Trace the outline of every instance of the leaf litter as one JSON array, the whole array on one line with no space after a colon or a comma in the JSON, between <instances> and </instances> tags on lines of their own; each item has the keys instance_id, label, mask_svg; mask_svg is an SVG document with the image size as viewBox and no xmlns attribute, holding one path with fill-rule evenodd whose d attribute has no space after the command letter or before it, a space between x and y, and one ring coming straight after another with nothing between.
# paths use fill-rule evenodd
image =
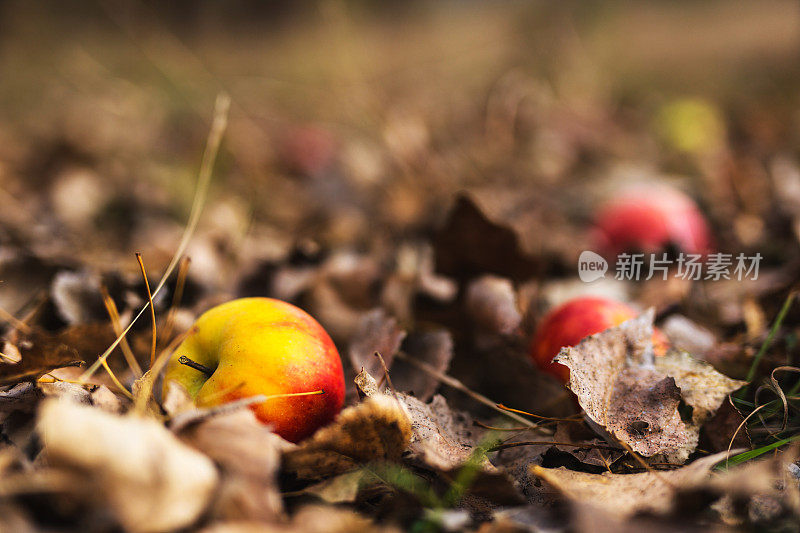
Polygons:
<instances>
[{"instance_id":1,"label":"leaf litter","mask_svg":"<svg viewBox=\"0 0 800 533\"><path fill-rule=\"evenodd\" d=\"M295 119L274 106L251 115L258 100L235 83L229 135L221 144L227 106L219 105L190 207L174 159L196 160L195 131L170 147L168 158L157 149L188 121L123 76L43 108L31 139L0 123L0 174L3 180L0 244L0 303L7 326L0 378L0 531L398 531L685 530L731 527L780 529L798 519L796 376L770 374L766 369L796 364L796 311L785 297L797 277L798 164L786 149L769 111L746 108L725 117L731 133L714 140L720 151L680 155L636 121L616 120L638 105L632 95L606 88L575 106L569 93L515 70L491 80L470 101L453 92L444 101L416 81L425 110L386 94L383 118L341 128L331 118L291 140ZM259 396L217 408L199 408L178 388L160 396L158 360L203 310L234 296L273 296L298 304L319 319L343 354L349 391L346 407L334 422L299 444L290 444L256 421L249 407ZM696 194L719 231L720 250L753 252L766 242L764 274L750 285L729 280L677 284L579 283L573 272L578 253L587 248L584 224L601 187L612 188L622 174L678 183ZM542 312L558 298L591 291L657 306L657 321L675 349L658 358L652 352L653 311L562 350L558 361L570 367L569 391L537 370L528 357L530 336ZM183 67L178 77L159 54L150 54L157 70L172 81L190 77L201 62L176 46ZM159 278L150 299L129 258L139 248ZM638 149L688 176L664 176L660 170L626 161ZM222 145L224 186L209 190L215 152ZM96 64L81 52L58 63L65 69ZM319 160L302 151L326 138ZM173 272L187 251L193 267ZM122 101L97 94L106 84ZM190 215L183 232L176 212ZM137 320L151 310L157 324ZM132 176L154 177L131 187ZM156 185L174 181L175 190Z\"/></svg>"}]
</instances>

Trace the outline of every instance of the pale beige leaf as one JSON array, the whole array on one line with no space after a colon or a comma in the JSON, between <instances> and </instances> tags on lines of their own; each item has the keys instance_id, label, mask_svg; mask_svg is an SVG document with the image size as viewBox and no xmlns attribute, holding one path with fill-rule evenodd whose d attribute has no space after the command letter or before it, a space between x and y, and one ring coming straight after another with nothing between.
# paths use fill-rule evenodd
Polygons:
<instances>
[{"instance_id":1,"label":"pale beige leaf","mask_svg":"<svg viewBox=\"0 0 800 533\"><path fill-rule=\"evenodd\" d=\"M66 400L52 400L45 401L41 409L38 422L38 430L42 438L48 463L75 471L75 484L94 483L99 487L96 494L104 499L126 530L137 532L160 532L186 527L194 522L209 504L218 482L217 470L209 459L182 443L160 424L153 420L131 416L122 417Z\"/></svg>"}]
</instances>

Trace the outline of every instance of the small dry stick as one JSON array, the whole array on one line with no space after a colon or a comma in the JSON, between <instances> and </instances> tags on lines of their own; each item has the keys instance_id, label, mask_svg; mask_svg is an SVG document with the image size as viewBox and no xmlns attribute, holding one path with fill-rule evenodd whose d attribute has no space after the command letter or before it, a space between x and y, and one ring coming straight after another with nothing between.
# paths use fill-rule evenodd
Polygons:
<instances>
[{"instance_id":1,"label":"small dry stick","mask_svg":"<svg viewBox=\"0 0 800 533\"><path fill-rule=\"evenodd\" d=\"M609 445L603 445L584 443L578 444L574 443L547 441L522 441L518 442L502 443L488 449L487 452L499 451L500 450L517 447L535 445L542 445L565 446L577 448L587 448L600 449L614 451L621 451L620 449Z\"/></svg>"},{"instance_id":2,"label":"small dry stick","mask_svg":"<svg viewBox=\"0 0 800 533\"><path fill-rule=\"evenodd\" d=\"M391 380L389 370L382 355L378 351L374 351L374 356L378 358L381 364L384 371L384 377L392 393L395 397L397 396L396 389L395 389Z\"/></svg>"},{"instance_id":3,"label":"small dry stick","mask_svg":"<svg viewBox=\"0 0 800 533\"><path fill-rule=\"evenodd\" d=\"M506 427L492 426L484 423L478 420L473 420L474 425L482 428L494 431L526 431L532 428L519 426L517 427Z\"/></svg>"},{"instance_id":4,"label":"small dry stick","mask_svg":"<svg viewBox=\"0 0 800 533\"><path fill-rule=\"evenodd\" d=\"M199 363L198 363L184 355L181 355L178 360L179 363L199 371L204 374L210 377L213 373L214 369L208 367Z\"/></svg>"},{"instance_id":5,"label":"small dry stick","mask_svg":"<svg viewBox=\"0 0 800 533\"><path fill-rule=\"evenodd\" d=\"M31 327L24 322L15 317L15 316L4 309L0 307L0 320L3 320L9 323L15 328L25 333L30 333Z\"/></svg>"},{"instance_id":6,"label":"small dry stick","mask_svg":"<svg viewBox=\"0 0 800 533\"><path fill-rule=\"evenodd\" d=\"M116 335L120 335L123 329L120 320L118 309L113 299L108 292L105 286L101 286L101 293L106 309L111 321L112 327ZM134 373L137 379L141 377L143 373L141 368L126 338L123 337L119 345L126 360L129 366Z\"/></svg>"},{"instance_id":7,"label":"small dry stick","mask_svg":"<svg viewBox=\"0 0 800 533\"><path fill-rule=\"evenodd\" d=\"M107 373L114 384L129 400L134 400L133 396L125 387L119 380L109 366L105 359L102 364Z\"/></svg>"},{"instance_id":8,"label":"small dry stick","mask_svg":"<svg viewBox=\"0 0 800 533\"><path fill-rule=\"evenodd\" d=\"M156 354L157 332L156 319L151 290L143 261L140 253L136 252L136 257L140 267L143 276L148 298L152 322L152 341L151 348L150 369L152 369L155 362Z\"/></svg>"},{"instance_id":9,"label":"small dry stick","mask_svg":"<svg viewBox=\"0 0 800 533\"><path fill-rule=\"evenodd\" d=\"M409 363L447 385L466 394L475 400L493 409L524 425L528 428L539 428L536 424L514 413L497 408L498 404L490 399L478 393L471 390L458 380L437 370L428 364L410 357L403 352L398 352L395 356Z\"/></svg>"},{"instance_id":10,"label":"small dry stick","mask_svg":"<svg viewBox=\"0 0 800 533\"><path fill-rule=\"evenodd\" d=\"M548 417L531 413L521 410L508 407L502 404L496 404L497 408L502 409L500 410L511 412L544 420L554 422L582 422L582 417L574 418L573 417L567 418L558 418Z\"/></svg>"}]
</instances>

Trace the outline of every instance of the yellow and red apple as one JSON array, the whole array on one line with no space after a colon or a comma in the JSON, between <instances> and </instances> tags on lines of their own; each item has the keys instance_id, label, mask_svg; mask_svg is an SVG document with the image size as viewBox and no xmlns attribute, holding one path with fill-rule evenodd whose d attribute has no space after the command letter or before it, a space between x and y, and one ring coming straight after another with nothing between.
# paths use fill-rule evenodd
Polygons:
<instances>
[{"instance_id":1,"label":"yellow and red apple","mask_svg":"<svg viewBox=\"0 0 800 533\"><path fill-rule=\"evenodd\" d=\"M552 360L558 354L562 347L575 346L584 338L620 324L637 316L636 311L625 303L599 297L578 297L567 302L549 312L542 320L538 326L531 345L530 354L539 368L550 374L563 383L567 383L569 379L569 368ZM668 342L662 331L655 329L653 337L654 351L656 355L663 355L668 350Z\"/></svg>"},{"instance_id":2,"label":"yellow and red apple","mask_svg":"<svg viewBox=\"0 0 800 533\"><path fill-rule=\"evenodd\" d=\"M345 388L341 359L333 342L320 324L304 311L288 303L268 298L242 298L214 307L200 316L186 338L175 351L167 366L164 387L170 380L181 384L199 406L212 406L259 395L267 396L267 400L250 406L259 420L273 427L275 432L290 441L297 442L309 436L320 427L332 421L342 408ZM310 395L290 395L317 392Z\"/></svg>"}]
</instances>

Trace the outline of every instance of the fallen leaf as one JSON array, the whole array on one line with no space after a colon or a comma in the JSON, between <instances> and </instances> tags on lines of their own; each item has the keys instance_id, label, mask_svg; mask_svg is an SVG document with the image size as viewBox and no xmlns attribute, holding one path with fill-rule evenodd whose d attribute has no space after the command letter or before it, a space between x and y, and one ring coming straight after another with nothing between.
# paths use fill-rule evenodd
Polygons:
<instances>
[{"instance_id":1,"label":"fallen leaf","mask_svg":"<svg viewBox=\"0 0 800 533\"><path fill-rule=\"evenodd\" d=\"M251 409L241 408L235 411L203 419L199 423L191 424L179 433L182 440L212 459L221 469L221 486L214 504L214 515L221 519L251 519L263 521L276 521L283 513L283 504L278 485L278 475L282 451L293 448L291 444L272 432L257 420Z\"/></svg>"},{"instance_id":2,"label":"fallen leaf","mask_svg":"<svg viewBox=\"0 0 800 533\"><path fill-rule=\"evenodd\" d=\"M57 273L53 279L50 293L58 315L68 324L72 325L79 324L84 324L108 318L101 294L101 279L97 273L86 270L75 271L64 270Z\"/></svg>"},{"instance_id":3,"label":"fallen leaf","mask_svg":"<svg viewBox=\"0 0 800 533\"><path fill-rule=\"evenodd\" d=\"M82 360L76 350L63 342L59 336L53 335L36 329L24 334L20 333L11 341L16 345L22 359L16 363L0 362L0 385L14 384L23 381L33 381L50 371L68 366L76 366L81 364Z\"/></svg>"},{"instance_id":4,"label":"fallen leaf","mask_svg":"<svg viewBox=\"0 0 800 533\"><path fill-rule=\"evenodd\" d=\"M96 486L94 495L104 499L126 530L137 532L153 532L168 531L188 526L194 522L210 503L218 481L217 471L210 460L181 442L162 426L153 420L130 416L122 417L109 414L98 409L59 399L46 401L41 408L37 427L43 441L48 464L69 469L74 472L76 488L90 483Z\"/></svg>"},{"instance_id":5,"label":"fallen leaf","mask_svg":"<svg viewBox=\"0 0 800 533\"><path fill-rule=\"evenodd\" d=\"M409 459L427 467L443 471L450 471L463 465L472 455L475 448L481 441L483 431L472 426L471 420L466 414L453 411L441 395L434 396L430 403L425 403L411 396L398 393L398 397L405 406L410 417L413 434L409 447L411 454ZM487 460L481 464L486 470L495 470Z\"/></svg>"},{"instance_id":6,"label":"fallen leaf","mask_svg":"<svg viewBox=\"0 0 800 533\"><path fill-rule=\"evenodd\" d=\"M354 502L358 494L359 490L365 481L374 480L373 476L362 470L355 470L331 478L318 483L304 489L302 493L313 495L328 503L350 503Z\"/></svg>"},{"instance_id":7,"label":"fallen leaf","mask_svg":"<svg viewBox=\"0 0 800 533\"><path fill-rule=\"evenodd\" d=\"M713 452L725 451L731 448L741 448L750 449L752 445L747 424L742 424L744 417L734 406L730 398L724 400L717 411L703 426L700 441L704 443L703 447Z\"/></svg>"},{"instance_id":8,"label":"fallen leaf","mask_svg":"<svg viewBox=\"0 0 800 533\"><path fill-rule=\"evenodd\" d=\"M600 434L622 442L644 457L663 455L668 462L683 463L697 446L700 427L719 407L728 394L744 385L741 381L730 379L715 370L708 364L696 360L684 352L671 351L665 356L654 358L652 345L653 309L636 318L587 338L574 347L563 348L555 360L570 368L569 388L575 393L590 422ZM680 407L684 404L691 408L691 414L683 421Z\"/></svg>"},{"instance_id":9,"label":"fallen leaf","mask_svg":"<svg viewBox=\"0 0 800 533\"><path fill-rule=\"evenodd\" d=\"M360 404L344 409L332 424L319 430L311 437L295 448L284 453L283 460L284 470L293 473L300 479L319 479L349 471L364 463L384 460L399 461L411 438L411 424L403 406L394 398L386 395L378 394Z\"/></svg>"},{"instance_id":10,"label":"fallen leaf","mask_svg":"<svg viewBox=\"0 0 800 533\"><path fill-rule=\"evenodd\" d=\"M22 411L30 413L34 412L39 402L43 397L42 391L33 383L28 382L18 384L8 390L0 391L0 423L5 419L8 414L17 411Z\"/></svg>"},{"instance_id":11,"label":"fallen leaf","mask_svg":"<svg viewBox=\"0 0 800 533\"><path fill-rule=\"evenodd\" d=\"M437 328L425 331L412 331L404 341L403 350L408 357L428 365L438 372L444 373L448 370L453 354L454 343L449 330ZM439 380L435 377L428 373L420 371L420 369L403 358L394 358L390 370L390 377L397 390L413 393L415 397L424 402L429 401L439 387Z\"/></svg>"},{"instance_id":12,"label":"fallen leaf","mask_svg":"<svg viewBox=\"0 0 800 533\"><path fill-rule=\"evenodd\" d=\"M605 447L600 448L591 446L581 448L570 446L563 446L556 444L555 448L572 456L581 463L606 469L624 455L625 450L610 450ZM580 444L604 444L585 425L569 422L559 422L553 437L553 441Z\"/></svg>"},{"instance_id":13,"label":"fallen leaf","mask_svg":"<svg viewBox=\"0 0 800 533\"><path fill-rule=\"evenodd\" d=\"M457 199L444 226L439 230L434 241L436 271L462 281L482 274L491 273L517 280L525 280L537 271L537 262L521 251L518 235L510 228L490 220L480 209L470 196L462 194Z\"/></svg>"},{"instance_id":14,"label":"fallen leaf","mask_svg":"<svg viewBox=\"0 0 800 533\"><path fill-rule=\"evenodd\" d=\"M369 519L349 510L329 506L315 505L308 505L299 510L290 523L286 524L266 524L259 522L249 522L245 521L217 523L201 530L201 533L350 533L354 531L366 533L397 533L398 529L387 525L376 525Z\"/></svg>"},{"instance_id":15,"label":"fallen leaf","mask_svg":"<svg viewBox=\"0 0 800 533\"><path fill-rule=\"evenodd\" d=\"M383 369L379 359L374 356L375 352L380 353L388 367L391 368L394 357L407 333L397 324L396 319L387 315L385 311L379 308L369 312L361 319L356 332L352 338L348 352L351 363L354 369L365 369L370 375L382 375Z\"/></svg>"},{"instance_id":16,"label":"fallen leaf","mask_svg":"<svg viewBox=\"0 0 800 533\"><path fill-rule=\"evenodd\" d=\"M376 380L364 369L362 368L358 375L353 379L360 399L362 399L376 395L380 393Z\"/></svg>"},{"instance_id":17,"label":"fallen leaf","mask_svg":"<svg viewBox=\"0 0 800 533\"><path fill-rule=\"evenodd\" d=\"M601 474L594 474L572 471L565 468L549 469L534 465L530 466L532 473L545 481L552 487L571 500L596 507L618 518L627 518L639 513L646 512L664 514L672 509L677 488L698 485L706 481L713 466L725 457L724 452L697 460L686 466L670 471L651 471L633 474L615 474L608 472Z\"/></svg>"}]
</instances>

